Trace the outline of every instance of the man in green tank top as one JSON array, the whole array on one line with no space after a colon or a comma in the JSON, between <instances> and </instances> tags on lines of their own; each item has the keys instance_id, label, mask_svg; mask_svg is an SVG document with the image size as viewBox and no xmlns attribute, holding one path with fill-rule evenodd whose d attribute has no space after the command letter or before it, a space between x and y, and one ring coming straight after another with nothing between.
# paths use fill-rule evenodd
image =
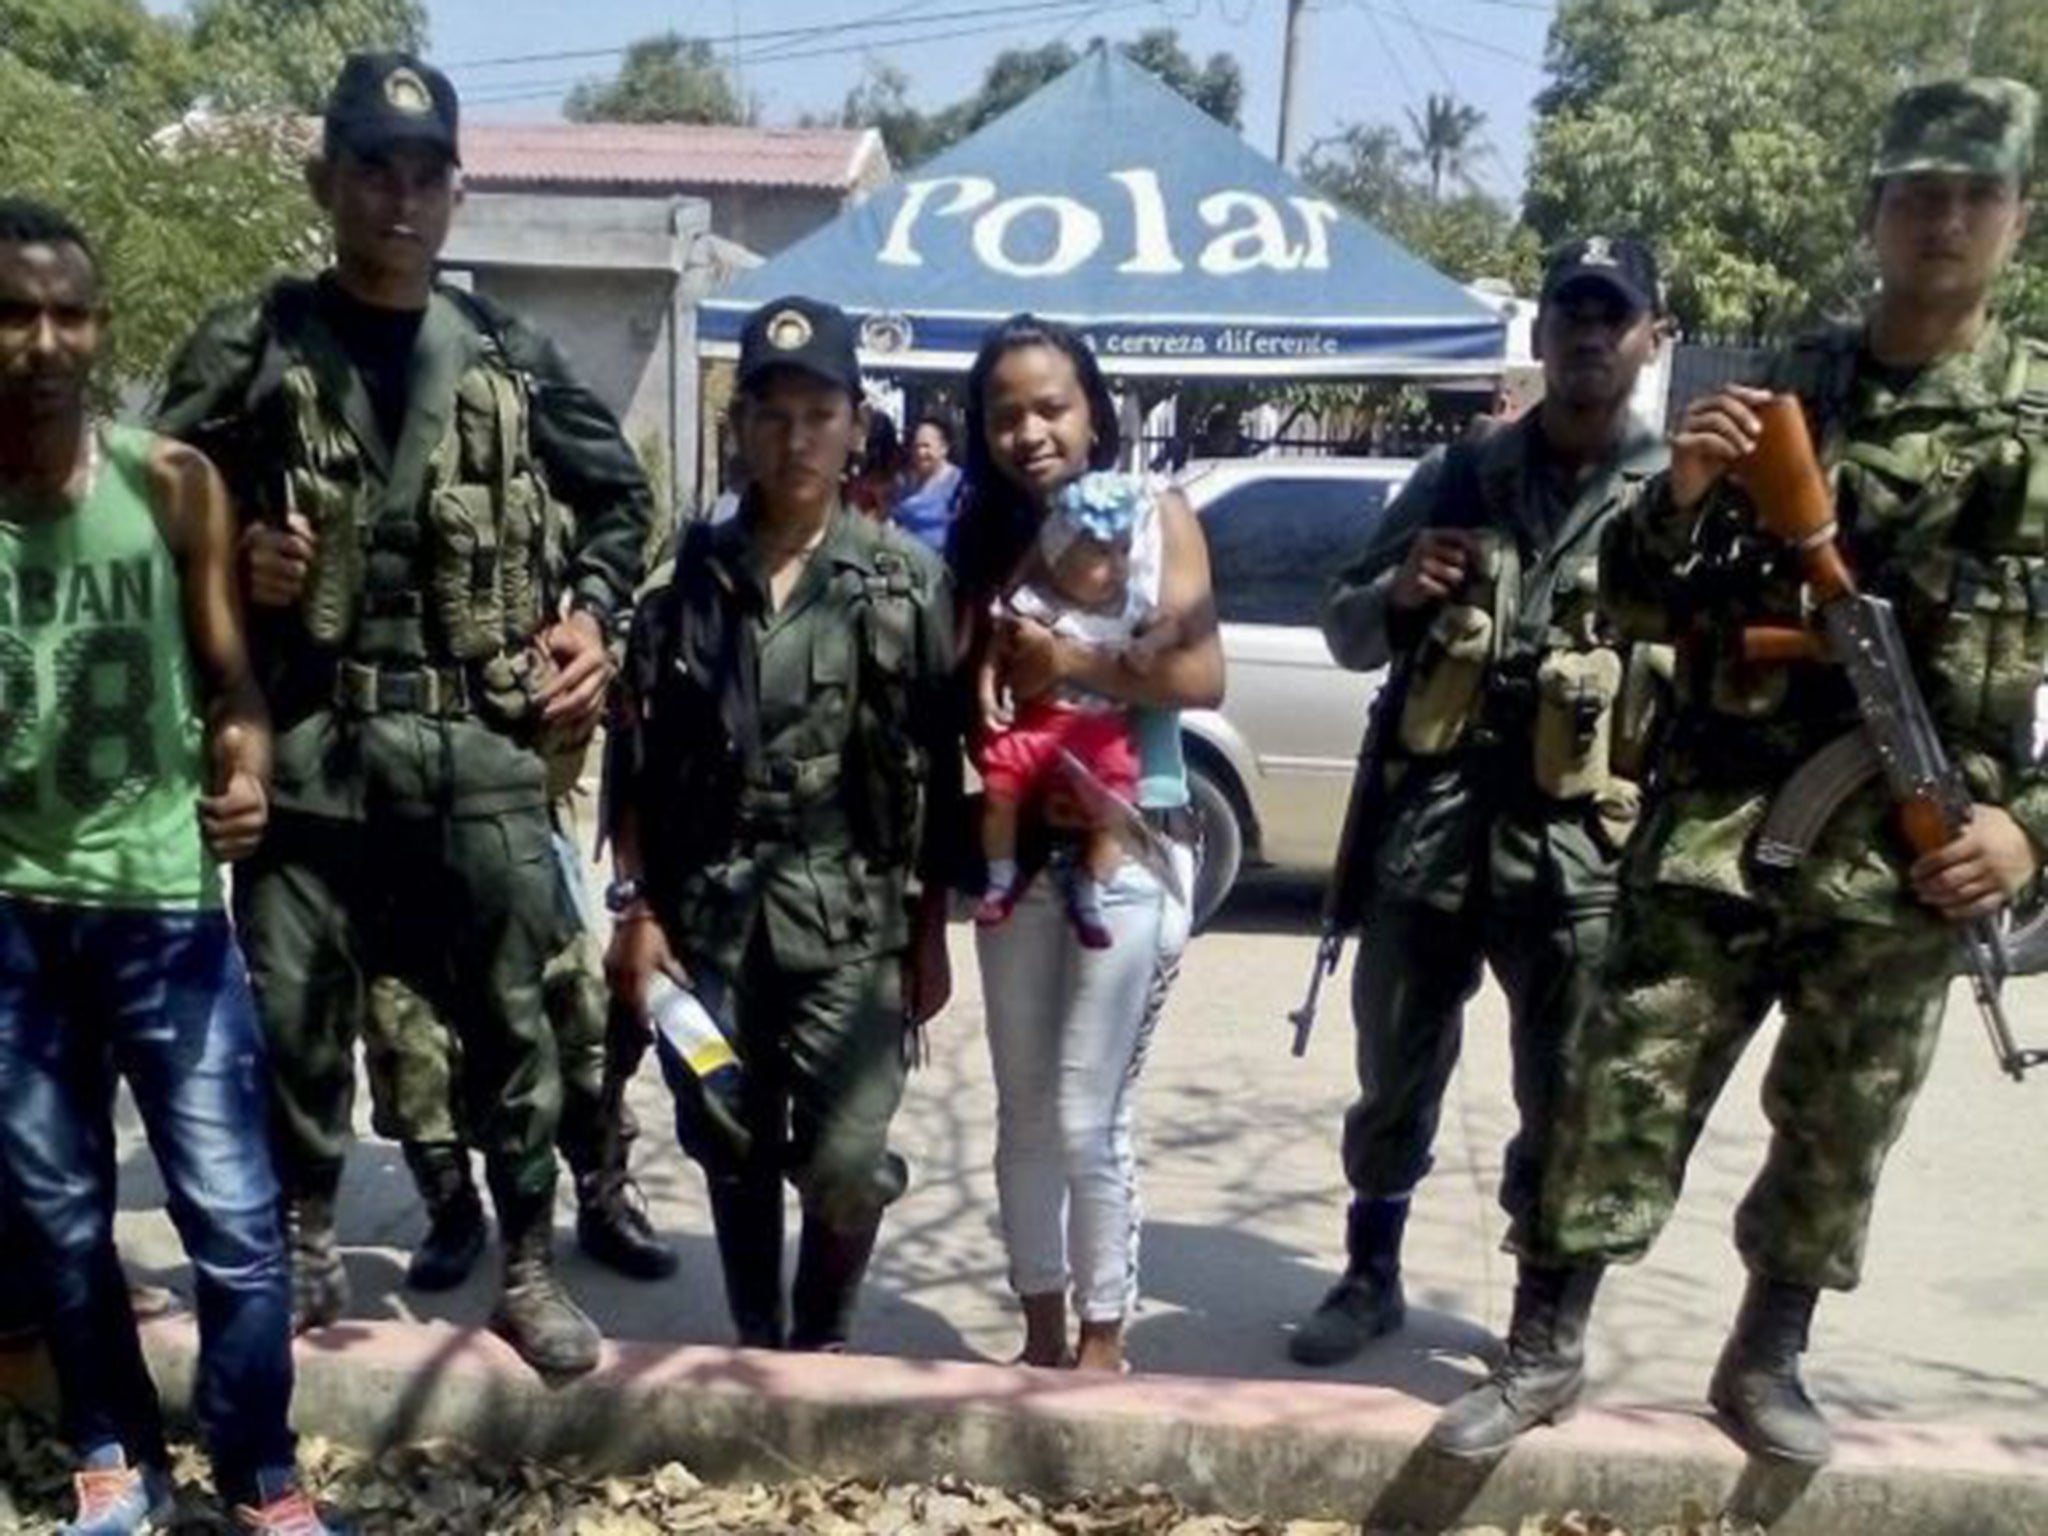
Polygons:
<instances>
[{"instance_id":1,"label":"man in green tank top","mask_svg":"<svg viewBox=\"0 0 2048 1536\"><path fill-rule=\"evenodd\" d=\"M456 95L443 75L407 54L355 54L344 65L326 109L324 144L308 178L332 231L337 262L314 282L285 281L206 320L173 368L159 422L218 462L245 524L291 530L302 570L295 601L255 609L251 641L278 729L275 824L262 852L237 882L237 914L274 1060L276 1132L292 1237L296 1314L306 1328L334 1321L347 1302L332 1218L351 1126L354 1062L368 978L395 976L427 1000L460 1036L462 1122L482 1154L505 1242L506 1272L493 1326L538 1370L571 1374L596 1364L599 1338L553 1276L554 1143L562 1105L557 1053L543 1003L544 969L569 936L561 879L550 842L546 750L594 730L609 678L606 628L639 584L651 508L645 479L610 413L571 378L555 349L495 306L435 281L434 266L458 202Z\"/></svg>"},{"instance_id":2,"label":"man in green tank top","mask_svg":"<svg viewBox=\"0 0 2048 1536\"><path fill-rule=\"evenodd\" d=\"M194 1270L201 1352L194 1407L239 1530L310 1536L325 1530L299 1486L288 1413L292 1390L288 1269L264 1121L263 1050L245 970L223 907L219 862L249 856L265 830L272 737L248 657L234 575L235 528L220 479L201 454L161 437L91 422L85 393L105 317L97 264L78 229L47 207L0 201L0 1173L20 1212L19 1254L38 1272L42 1329L59 1385L64 1433L77 1459L75 1536L116 1536L155 1528L171 1497L163 1422L113 1243L112 1074L131 1088Z\"/></svg>"}]
</instances>

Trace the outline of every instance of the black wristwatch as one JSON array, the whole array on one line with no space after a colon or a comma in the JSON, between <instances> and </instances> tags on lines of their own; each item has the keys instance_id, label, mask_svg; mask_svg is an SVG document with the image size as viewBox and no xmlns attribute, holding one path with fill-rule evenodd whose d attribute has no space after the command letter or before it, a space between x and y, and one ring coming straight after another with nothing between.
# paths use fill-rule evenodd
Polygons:
<instances>
[{"instance_id":1,"label":"black wristwatch","mask_svg":"<svg viewBox=\"0 0 2048 1536\"><path fill-rule=\"evenodd\" d=\"M645 895L644 883L637 876L622 876L611 881L605 891L604 901L609 912L616 916L624 913L642 902Z\"/></svg>"}]
</instances>

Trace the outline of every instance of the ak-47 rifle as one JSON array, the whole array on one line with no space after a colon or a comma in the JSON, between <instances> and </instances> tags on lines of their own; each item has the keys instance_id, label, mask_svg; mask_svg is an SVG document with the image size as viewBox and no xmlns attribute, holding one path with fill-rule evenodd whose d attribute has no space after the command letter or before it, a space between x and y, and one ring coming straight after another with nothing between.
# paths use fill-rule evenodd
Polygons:
<instances>
[{"instance_id":1,"label":"ak-47 rifle","mask_svg":"<svg viewBox=\"0 0 2048 1536\"><path fill-rule=\"evenodd\" d=\"M1822 629L1753 627L1740 640L1746 662L1829 659L1843 666L1862 717L1862 726L1818 752L1792 776L1773 801L1755 851L1759 863L1786 869L1798 864L1836 807L1881 774L1899 813L1901 829L1916 854L1934 852L1960 835L1972 812L1972 795L1941 742L1915 678L1893 609L1886 600L1860 591L1841 548L1829 493L1798 398L1779 394L1758 408L1763 430L1754 451L1736 468L1766 529L1796 550ZM2001 931L1990 917L1959 925L1958 937L1977 1003L2001 1069L2017 1082L2029 1067L2048 1063L2048 1050L2020 1049L1999 997L2008 965Z\"/></svg>"},{"instance_id":2,"label":"ak-47 rifle","mask_svg":"<svg viewBox=\"0 0 2048 1536\"><path fill-rule=\"evenodd\" d=\"M1411 669L1406 658L1397 658L1368 713L1333 868L1322 905L1319 939L1303 1004L1287 1015L1294 1029L1292 1055L1303 1057L1314 1026L1323 981L1337 971L1346 937L1361 928L1370 899L1377 838L1372 833L1380 821L1387 796L1385 743L1399 724Z\"/></svg>"}]
</instances>

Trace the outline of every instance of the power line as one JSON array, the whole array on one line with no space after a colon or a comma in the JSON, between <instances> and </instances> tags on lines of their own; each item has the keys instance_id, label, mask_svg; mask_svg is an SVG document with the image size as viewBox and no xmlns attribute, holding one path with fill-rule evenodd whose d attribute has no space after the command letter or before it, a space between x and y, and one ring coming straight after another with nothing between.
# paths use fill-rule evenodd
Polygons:
<instances>
[{"instance_id":1,"label":"power line","mask_svg":"<svg viewBox=\"0 0 2048 1536\"><path fill-rule=\"evenodd\" d=\"M1401 16L1411 28L1415 28L1424 52L1444 85L1449 96L1455 101L1458 93L1449 73L1428 35L1414 19L1407 0L1395 0ZM1481 148L1502 173L1506 187L1512 187L1515 178L1512 171L1489 136L1481 139Z\"/></svg>"},{"instance_id":2,"label":"power line","mask_svg":"<svg viewBox=\"0 0 2048 1536\"><path fill-rule=\"evenodd\" d=\"M1093 4L1095 0L1005 0L1005 3L907 16L916 7L914 2L860 20L749 32L748 43L772 42L787 46L824 36L872 27L920 26L930 22L1062 10ZM449 71L494 68L521 64L567 62L625 55L641 38L632 43L596 48L549 51L458 62L442 66ZM773 50L764 55L747 54L749 60L780 56ZM730 46L705 38L714 47L733 51Z\"/></svg>"},{"instance_id":3,"label":"power line","mask_svg":"<svg viewBox=\"0 0 2048 1536\"><path fill-rule=\"evenodd\" d=\"M1543 61L1504 47L1489 40L1429 23L1424 23L1407 14L1405 4L1402 15L1387 17L1404 24L1419 35L1432 35L1460 43L1479 51L1537 70L1546 68ZM1369 12L1373 9L1368 0L1356 0L1360 8Z\"/></svg>"},{"instance_id":4,"label":"power line","mask_svg":"<svg viewBox=\"0 0 2048 1536\"><path fill-rule=\"evenodd\" d=\"M1035 25L1048 19L1046 12L1061 14L1078 5L1077 19L1084 20L1111 12L1156 8L1160 0L1042 0L1029 8L1038 13L1032 20L1012 20L889 40L880 46L895 50L1012 30ZM541 82L507 82L498 88L486 88L465 98L474 105L499 105L558 96L585 82L583 78L559 78ZM872 41L813 49L747 56L744 62L766 64L875 52L877 46Z\"/></svg>"},{"instance_id":5,"label":"power line","mask_svg":"<svg viewBox=\"0 0 2048 1536\"><path fill-rule=\"evenodd\" d=\"M870 26L886 26L909 13L917 10L923 0L904 0L904 3L898 4L864 18L859 24Z\"/></svg>"},{"instance_id":6,"label":"power line","mask_svg":"<svg viewBox=\"0 0 2048 1536\"><path fill-rule=\"evenodd\" d=\"M1357 8L1365 14L1381 45L1382 52L1392 64L1402 94L1404 107L1412 108L1418 99L1412 78L1404 60L1395 47L1391 34L1387 32L1378 13L1359 1Z\"/></svg>"}]
</instances>

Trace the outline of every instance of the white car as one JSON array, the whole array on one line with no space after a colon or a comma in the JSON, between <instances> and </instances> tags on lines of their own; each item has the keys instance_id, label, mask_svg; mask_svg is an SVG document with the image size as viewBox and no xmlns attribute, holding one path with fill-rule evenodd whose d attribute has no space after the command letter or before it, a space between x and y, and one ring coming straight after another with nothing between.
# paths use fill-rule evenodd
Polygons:
<instances>
[{"instance_id":1,"label":"white car","mask_svg":"<svg viewBox=\"0 0 2048 1536\"><path fill-rule=\"evenodd\" d=\"M1265 457L1191 462L1178 481L1205 530L1227 670L1227 695L1222 708L1183 715L1191 793L1203 830L1203 856L1194 899L1198 924L1210 918L1247 864L1325 873L1332 862L1368 709L1384 675L1344 671L1331 658L1317 621L1331 576L1363 551L1381 514L1415 467L1408 459Z\"/></svg>"}]
</instances>

